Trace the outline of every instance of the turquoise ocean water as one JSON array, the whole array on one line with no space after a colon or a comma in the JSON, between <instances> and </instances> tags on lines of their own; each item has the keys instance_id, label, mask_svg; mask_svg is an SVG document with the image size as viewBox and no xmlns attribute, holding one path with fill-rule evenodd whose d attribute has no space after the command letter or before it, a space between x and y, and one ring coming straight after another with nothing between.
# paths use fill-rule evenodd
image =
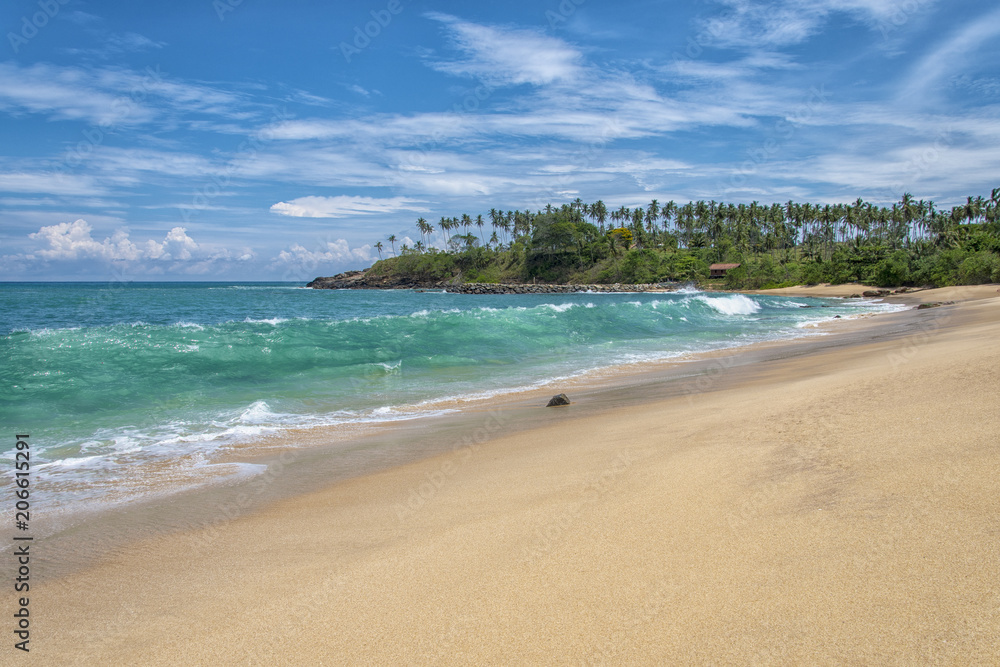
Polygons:
<instances>
[{"instance_id":1,"label":"turquoise ocean water","mask_svg":"<svg viewBox=\"0 0 1000 667\"><path fill-rule=\"evenodd\" d=\"M0 419L8 443L0 445L1 462L11 470L15 433L30 433L39 497L50 506L66 508L80 501L116 503L144 496L152 488L180 488L214 478L256 474L257 467L215 463L212 457L226 448L294 428L350 425L407 419L455 410L455 397L473 401L535 387L620 364L673 358L690 353L818 333L812 326L822 321L897 308L870 301L752 296L684 291L676 293L470 296L434 292L313 290L290 284L94 283L0 284L0 358L5 376L0 391Z\"/></svg>"}]
</instances>

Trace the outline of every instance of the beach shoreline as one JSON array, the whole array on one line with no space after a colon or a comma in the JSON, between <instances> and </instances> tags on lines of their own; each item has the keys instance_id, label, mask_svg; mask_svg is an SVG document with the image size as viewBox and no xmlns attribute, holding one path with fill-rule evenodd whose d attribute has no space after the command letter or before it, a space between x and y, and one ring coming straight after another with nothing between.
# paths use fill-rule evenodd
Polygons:
<instances>
[{"instance_id":1,"label":"beach shoreline","mask_svg":"<svg viewBox=\"0 0 1000 667\"><path fill-rule=\"evenodd\" d=\"M901 395L917 391L905 382L917 369L954 384L940 359L956 339L968 344L958 351L962 375L990 384L975 374L974 356L992 354L982 337L998 330L996 285L892 296L908 304L956 300L958 304L840 324L826 337L761 346L738 364L735 353L708 356L674 377L651 374L616 387L619 377L578 392L574 406L546 411L529 403L542 396L521 396L503 409L524 428L509 428L487 408L456 422L447 440L357 476L316 480L316 488L268 497L201 526L120 543L112 553L40 585L38 627L73 627L68 638L42 651L87 662L117 654L148 663L166 662L180 630L197 621L193 644L181 650L195 662L235 656L259 659L281 655L341 662L371 659L432 661L494 660L518 632L533 639L515 655L529 661L569 655L575 660L699 656L724 662L747 656L745 641L778 632L782 652L755 653L763 659L850 656L838 633L822 646L813 631L788 625L791 607L782 606L725 651L710 634L740 625L729 608L721 626L717 608L704 603L686 621L664 611L701 588L698 577L652 577L650 565L629 563L628 553L677 557L686 567L697 544L712 553L706 535L717 529L729 547L737 517L744 571L761 584L763 559L774 530L766 521L787 516L786 500L804 494L819 512L837 510L836 499L849 491L866 497L849 516L881 516L900 495L866 490L856 469L872 463L849 441L823 447L782 434L802 429L785 403L801 404L829 375L832 389L901 385ZM950 485L974 481L979 505L995 509L987 471L996 470L996 451L970 445L980 470L952 469ZM261 625L269 612L285 617L305 605L292 631L237 649L231 643ZM840 409L823 412L830 433L858 428L851 411L880 418L870 403L841 402ZM657 497L706 502L707 522L702 532L686 513L649 505L649 490ZM689 627L691 642L637 641L667 621ZM650 523L650 516L624 511L634 502L689 537L690 550L672 539ZM545 634L511 615L518 607L535 623L572 608ZM971 430L989 429L995 420L995 393L983 395L985 412ZM970 415L945 409L936 433L964 426ZM294 474L318 465L318 450L286 466ZM604 531L619 521L630 540L615 547ZM171 612L185 595L197 602L190 617ZM632 620L615 611L618 589L626 591ZM224 609L240 609L232 636L225 635ZM790 447L796 470L785 470L773 456ZM980 598L996 605L996 589L978 580ZM137 518L139 524L169 516L170 507ZM340 627L343 634L324 643L319 628ZM120 595L131 586L144 587L135 602L126 602ZM686 479L663 462L673 461L698 474ZM759 406L768 416L754 415L754 403L765 395L780 401ZM921 415L915 402L892 406L901 413ZM714 591L731 575L712 567ZM982 538L988 530L981 513L970 518ZM902 655L929 657L912 640ZM979 618L981 629L997 629L996 615ZM451 558L471 566L456 574L446 566ZM865 426L858 442L884 435ZM677 488L671 492L656 475L672 476ZM734 442L751 457L736 464ZM594 568L596 563L617 565L618 575ZM793 586L782 575L771 572L775 584ZM868 655L888 656L890 643ZM823 544L818 527L806 532ZM431 604L438 596L456 606ZM556 597L530 598L530 590ZM404 426L394 437L412 437ZM477 606L471 598L497 601Z\"/></svg>"},{"instance_id":2,"label":"beach shoreline","mask_svg":"<svg viewBox=\"0 0 1000 667\"><path fill-rule=\"evenodd\" d=\"M282 499L311 492L337 482L438 455L478 427L478 421L499 413L505 414L503 433L509 434L575 416L576 412L541 410L553 393L570 392L576 409L596 413L683 394L689 396L718 383L737 366L751 365L778 356L807 354L818 348L844 344L874 325L890 336L893 320L880 313L810 324L800 337L747 343L664 358L598 368L532 388L523 387L482 398L434 402L427 415L394 421L283 429L277 433L222 447L210 459L215 476L175 485L167 475L164 486L150 486L144 495L122 501L49 510L41 507L47 530L37 536L45 542L46 554L35 573L40 582L85 568L133 542L159 535L216 526L256 511ZM830 296L825 285L798 296ZM231 466L259 471L242 475L227 474ZM817 340L816 334L835 336Z\"/></svg>"}]
</instances>

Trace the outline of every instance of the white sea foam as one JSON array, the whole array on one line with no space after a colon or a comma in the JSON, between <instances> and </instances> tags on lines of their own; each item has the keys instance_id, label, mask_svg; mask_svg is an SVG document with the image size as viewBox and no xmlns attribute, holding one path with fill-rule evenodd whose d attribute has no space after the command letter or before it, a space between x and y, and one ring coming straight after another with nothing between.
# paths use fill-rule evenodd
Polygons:
<instances>
[{"instance_id":1,"label":"white sea foam","mask_svg":"<svg viewBox=\"0 0 1000 667\"><path fill-rule=\"evenodd\" d=\"M837 316L831 316L827 317L805 320L794 325L796 329L813 329L830 322L838 320ZM848 319L842 317L839 319Z\"/></svg>"},{"instance_id":2,"label":"white sea foam","mask_svg":"<svg viewBox=\"0 0 1000 667\"><path fill-rule=\"evenodd\" d=\"M562 313L567 311L571 309L578 304L572 303L564 303L562 304L542 304L542 307L548 308L556 312Z\"/></svg>"},{"instance_id":3,"label":"white sea foam","mask_svg":"<svg viewBox=\"0 0 1000 667\"><path fill-rule=\"evenodd\" d=\"M761 306L756 301L742 294L733 294L733 295L722 297L710 297L702 295L695 298L704 303L720 313L726 315L748 315L761 311Z\"/></svg>"},{"instance_id":4,"label":"white sea foam","mask_svg":"<svg viewBox=\"0 0 1000 667\"><path fill-rule=\"evenodd\" d=\"M267 422L275 416L266 401L258 400L253 403L240 414L239 421L244 423L255 424Z\"/></svg>"},{"instance_id":5,"label":"white sea foam","mask_svg":"<svg viewBox=\"0 0 1000 667\"><path fill-rule=\"evenodd\" d=\"M276 327L279 324L289 321L287 318L280 318L282 317L269 318L255 319L248 317L243 320L244 323L268 324Z\"/></svg>"}]
</instances>

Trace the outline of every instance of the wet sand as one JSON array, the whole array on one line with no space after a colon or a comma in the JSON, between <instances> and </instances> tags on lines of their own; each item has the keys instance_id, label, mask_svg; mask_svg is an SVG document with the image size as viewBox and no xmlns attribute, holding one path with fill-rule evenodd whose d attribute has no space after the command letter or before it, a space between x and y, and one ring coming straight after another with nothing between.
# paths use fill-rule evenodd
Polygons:
<instances>
[{"instance_id":1,"label":"wet sand","mask_svg":"<svg viewBox=\"0 0 1000 667\"><path fill-rule=\"evenodd\" d=\"M599 390L564 408L534 411L528 430L515 428L528 409L518 405L468 417L431 456L270 502L196 530L184 530L127 544L93 565L32 587L32 659L44 664L434 664L894 663L990 663L1000 652L1000 304L995 285L902 295L898 298L961 303L892 315L893 327L851 322L823 342L772 347L749 364L724 354L691 375Z\"/></svg>"}]
</instances>

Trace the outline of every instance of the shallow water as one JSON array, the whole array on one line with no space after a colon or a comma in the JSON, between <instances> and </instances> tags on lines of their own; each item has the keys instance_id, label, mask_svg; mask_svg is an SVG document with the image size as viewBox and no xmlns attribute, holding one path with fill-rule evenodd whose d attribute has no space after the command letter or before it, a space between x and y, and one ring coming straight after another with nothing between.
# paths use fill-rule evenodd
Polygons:
<instances>
[{"instance_id":1,"label":"shallow water","mask_svg":"<svg viewBox=\"0 0 1000 667\"><path fill-rule=\"evenodd\" d=\"M31 433L38 500L50 513L111 505L216 481L230 481L262 474L264 466L233 462L233 451L271 437L305 447L311 438L285 435L324 426L348 439L370 427L451 412L624 364L652 362L758 342L821 334L814 325L831 319L900 308L870 301L713 294L692 291L642 294L462 295L432 292L311 290L288 284L5 284L0 287L0 353L7 381L0 389L0 420L10 432ZM12 465L13 440L2 451L4 465Z\"/></svg>"}]
</instances>

